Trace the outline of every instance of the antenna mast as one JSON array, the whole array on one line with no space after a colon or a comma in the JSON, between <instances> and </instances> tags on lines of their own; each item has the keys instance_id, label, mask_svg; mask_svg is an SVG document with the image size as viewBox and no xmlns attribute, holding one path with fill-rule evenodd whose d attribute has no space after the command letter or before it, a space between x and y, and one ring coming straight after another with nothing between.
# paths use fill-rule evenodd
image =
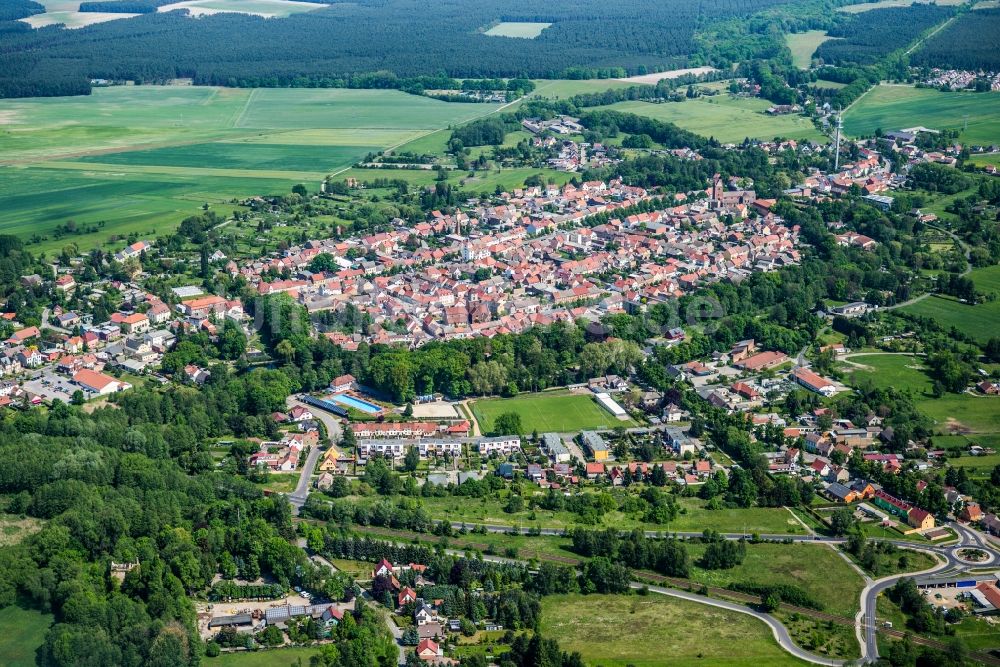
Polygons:
<instances>
[{"instance_id":1,"label":"antenna mast","mask_svg":"<svg viewBox=\"0 0 1000 667\"><path fill-rule=\"evenodd\" d=\"M836 130L835 149L835 172L839 170L840 144L841 140L842 120L842 113L838 108L838 114Z\"/></svg>"}]
</instances>

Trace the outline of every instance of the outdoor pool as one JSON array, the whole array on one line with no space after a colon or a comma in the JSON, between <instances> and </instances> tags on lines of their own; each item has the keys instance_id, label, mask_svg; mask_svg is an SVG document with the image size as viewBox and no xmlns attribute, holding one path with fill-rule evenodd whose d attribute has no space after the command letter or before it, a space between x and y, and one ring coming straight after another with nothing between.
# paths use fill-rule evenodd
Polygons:
<instances>
[{"instance_id":1,"label":"outdoor pool","mask_svg":"<svg viewBox=\"0 0 1000 667\"><path fill-rule=\"evenodd\" d=\"M365 401L350 395L344 394L339 394L331 397L330 400L336 403L343 405L347 407L356 409L369 414L380 414L384 409L377 405Z\"/></svg>"}]
</instances>

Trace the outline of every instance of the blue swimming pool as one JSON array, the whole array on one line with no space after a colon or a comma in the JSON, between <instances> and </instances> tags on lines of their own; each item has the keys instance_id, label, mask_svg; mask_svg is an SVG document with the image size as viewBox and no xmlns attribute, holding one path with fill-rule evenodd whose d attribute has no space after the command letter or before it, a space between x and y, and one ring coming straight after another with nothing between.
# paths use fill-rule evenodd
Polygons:
<instances>
[{"instance_id":1,"label":"blue swimming pool","mask_svg":"<svg viewBox=\"0 0 1000 667\"><path fill-rule=\"evenodd\" d=\"M331 397L330 400L347 407L356 409L369 414L377 414L382 412L382 408L376 405L346 394L339 394Z\"/></svg>"}]
</instances>

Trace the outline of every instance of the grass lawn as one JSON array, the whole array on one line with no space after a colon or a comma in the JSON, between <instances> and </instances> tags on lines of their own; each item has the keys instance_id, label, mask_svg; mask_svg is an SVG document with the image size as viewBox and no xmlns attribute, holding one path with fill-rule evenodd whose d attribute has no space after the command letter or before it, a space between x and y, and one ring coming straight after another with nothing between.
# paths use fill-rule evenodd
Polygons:
<instances>
[{"instance_id":1,"label":"grass lawn","mask_svg":"<svg viewBox=\"0 0 1000 667\"><path fill-rule=\"evenodd\" d=\"M345 169L371 151L386 150L498 110L497 104L454 104L389 90L280 89L235 89L187 86L98 87L90 96L0 100L0 116L6 120L0 128L0 233L11 233L38 244L35 249L50 250L74 241L82 251L132 233L154 236L197 212L203 203L225 205L224 212L231 210L230 200L253 195L285 194L298 182L314 190L325 175ZM50 234L53 228L72 219L80 227L101 225L96 229L57 239ZM528 174L502 173L474 185L492 190L498 182L513 178L520 184ZM414 172L391 172L391 177L404 178Z\"/></svg>"},{"instance_id":2,"label":"grass lawn","mask_svg":"<svg viewBox=\"0 0 1000 667\"><path fill-rule=\"evenodd\" d=\"M813 653L839 659L854 660L860 657L860 647L852 627L819 620L796 613L789 613L780 610L774 614L786 626L793 641L798 645Z\"/></svg>"},{"instance_id":3,"label":"grass lawn","mask_svg":"<svg viewBox=\"0 0 1000 667\"><path fill-rule=\"evenodd\" d=\"M373 570L372 563L356 560L334 559L328 559L337 569L347 574L357 580L365 580L370 579Z\"/></svg>"},{"instance_id":4,"label":"grass lawn","mask_svg":"<svg viewBox=\"0 0 1000 667\"><path fill-rule=\"evenodd\" d=\"M633 421L620 421L597 404L592 396L585 394L574 394L564 391L534 393L505 399L488 399L475 401L471 406L483 433L490 433L494 421L499 415L510 412L520 414L523 432L530 433L536 430L540 433L549 432L567 433L591 429L609 429L618 426L635 426Z\"/></svg>"},{"instance_id":5,"label":"grass lawn","mask_svg":"<svg viewBox=\"0 0 1000 667\"><path fill-rule=\"evenodd\" d=\"M808 69L811 64L813 54L820 45L828 39L826 31L820 30L812 30L801 33L791 33L786 35L786 44L792 52L793 64L802 69Z\"/></svg>"},{"instance_id":6,"label":"grass lawn","mask_svg":"<svg viewBox=\"0 0 1000 667\"><path fill-rule=\"evenodd\" d=\"M865 584L861 576L834 550L823 544L762 544L747 544L747 554L743 564L728 570L707 570L697 567L696 563L708 546L701 544L688 544L688 550L694 564L690 579L711 586L727 587L733 583L750 582L765 584L787 583L800 587L825 605L824 611L851 618L858 611L860 594Z\"/></svg>"},{"instance_id":7,"label":"grass lawn","mask_svg":"<svg viewBox=\"0 0 1000 667\"><path fill-rule=\"evenodd\" d=\"M952 326L982 342L997 335L997 323L1000 323L1000 300L973 305L964 304L951 297L933 295L927 298L903 308L901 312L932 318L947 329Z\"/></svg>"},{"instance_id":8,"label":"grass lawn","mask_svg":"<svg viewBox=\"0 0 1000 667\"><path fill-rule=\"evenodd\" d=\"M299 661L304 665L308 665L311 657L318 654L318 650L314 648L281 648L277 649L232 653L226 653L214 658L204 658L202 664L206 667L274 667L280 665L292 665Z\"/></svg>"},{"instance_id":9,"label":"grass lawn","mask_svg":"<svg viewBox=\"0 0 1000 667\"><path fill-rule=\"evenodd\" d=\"M846 134L853 136L870 135L878 128L885 131L920 126L936 130L949 129L962 129L967 119L969 127L959 135L962 142L985 144L996 143L1000 138L1000 93L947 93L932 89L923 89L902 85L879 85L861 98L845 112L844 123Z\"/></svg>"},{"instance_id":10,"label":"grass lawn","mask_svg":"<svg viewBox=\"0 0 1000 667\"><path fill-rule=\"evenodd\" d=\"M792 665L804 664L784 652L774 640L769 627L747 615L651 593L649 596L577 595L550 596L543 598L541 631L544 636L556 639L564 651L578 651L587 663L592 665L649 667L667 664L696 664L706 666L739 665Z\"/></svg>"},{"instance_id":11,"label":"grass lawn","mask_svg":"<svg viewBox=\"0 0 1000 667\"><path fill-rule=\"evenodd\" d=\"M735 98L726 94L672 103L655 103L636 101L622 102L604 108L636 114L674 123L685 129L726 142L741 142L744 138L771 139L779 137L825 142L827 138L817 130L809 119L797 114L770 116L763 113L772 104L762 99Z\"/></svg>"},{"instance_id":12,"label":"grass lawn","mask_svg":"<svg viewBox=\"0 0 1000 667\"><path fill-rule=\"evenodd\" d=\"M539 36L544 30L552 25L551 23L539 22L501 22L488 30L483 34L490 36L532 39Z\"/></svg>"},{"instance_id":13,"label":"grass lawn","mask_svg":"<svg viewBox=\"0 0 1000 667\"><path fill-rule=\"evenodd\" d=\"M917 357L911 356L872 353L852 356L842 364L842 368L848 375L851 382L857 385L869 379L878 388L892 387L900 390L911 390L915 395L920 396L930 392L932 384L931 380L923 370L923 360Z\"/></svg>"},{"instance_id":14,"label":"grass lawn","mask_svg":"<svg viewBox=\"0 0 1000 667\"><path fill-rule=\"evenodd\" d=\"M963 456L959 458L951 458L947 459L949 466L960 468L965 468L970 476L974 478L986 479L990 477L993 469L1000 464L1000 454L991 454L993 455L971 456Z\"/></svg>"},{"instance_id":15,"label":"grass lawn","mask_svg":"<svg viewBox=\"0 0 1000 667\"><path fill-rule=\"evenodd\" d=\"M36 666L35 650L42 645L46 633L52 622L52 616L35 610L22 608L16 605L12 605L0 610L0 656L5 667L32 667Z\"/></svg>"}]
</instances>

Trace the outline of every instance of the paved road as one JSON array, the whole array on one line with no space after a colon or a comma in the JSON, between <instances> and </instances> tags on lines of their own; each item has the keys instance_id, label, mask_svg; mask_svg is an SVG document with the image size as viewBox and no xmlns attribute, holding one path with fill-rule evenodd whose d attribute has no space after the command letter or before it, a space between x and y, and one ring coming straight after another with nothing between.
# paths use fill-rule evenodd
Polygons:
<instances>
[{"instance_id":1,"label":"paved road","mask_svg":"<svg viewBox=\"0 0 1000 667\"><path fill-rule=\"evenodd\" d=\"M782 648L794 656L809 663L834 667L841 667L847 663L841 660L834 660L818 656L802 649L793 642L786 627L779 621L769 614L757 611L744 605L674 589L655 586L648 586L634 581L631 585L634 588L641 588L645 586L650 592L686 600L752 616L768 625L775 639ZM738 650L737 646L733 648L734 652Z\"/></svg>"},{"instance_id":2,"label":"paved road","mask_svg":"<svg viewBox=\"0 0 1000 667\"><path fill-rule=\"evenodd\" d=\"M288 497L295 513L305 504L309 494L311 477L322 452L322 448L318 446L310 449L308 456L301 470L300 477L295 489ZM339 442L341 435L341 428L339 420L332 415L312 406L308 406L300 401L294 396L289 396L286 400L286 404L289 409L298 406L306 408L325 425L329 440L334 443Z\"/></svg>"},{"instance_id":3,"label":"paved road","mask_svg":"<svg viewBox=\"0 0 1000 667\"><path fill-rule=\"evenodd\" d=\"M992 556L991 564L996 564L1000 558L1000 551L976 531L956 522L946 524L959 535L959 542L948 546L928 547L909 547L934 554L944 559L935 566L924 571L886 577L870 583L864 589L861 596L861 611L858 617L858 622L863 633L863 657L869 662L875 662L880 657L876 637L878 624L876 611L877 597L902 578L939 573L947 577L956 576L971 569L984 566L964 562L955 555L960 548L975 548L984 550Z\"/></svg>"}]
</instances>

